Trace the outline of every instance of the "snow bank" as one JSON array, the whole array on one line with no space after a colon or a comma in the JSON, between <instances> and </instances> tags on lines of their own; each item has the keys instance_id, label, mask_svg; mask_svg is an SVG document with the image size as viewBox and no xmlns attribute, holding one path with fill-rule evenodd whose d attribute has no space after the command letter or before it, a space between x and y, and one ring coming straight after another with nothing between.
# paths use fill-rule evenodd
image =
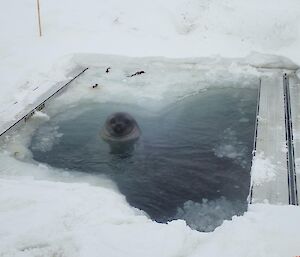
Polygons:
<instances>
[{"instance_id":1,"label":"snow bank","mask_svg":"<svg viewBox=\"0 0 300 257\"><path fill-rule=\"evenodd\" d=\"M248 212L242 217L234 217L232 221L227 221L213 233L201 233L190 229L184 222L179 220L164 224L154 223L138 211L128 206L123 196L112 190L80 183L68 183L44 181L37 181L30 179L0 179L1 194L0 199L1 204L0 221L0 256L71 256L150 256L231 256L294 256L299 255L300 248L298 235L300 208L291 206L279 207L267 205L257 205L251 206Z\"/></svg>"},{"instance_id":2,"label":"snow bank","mask_svg":"<svg viewBox=\"0 0 300 257\"><path fill-rule=\"evenodd\" d=\"M20 97L24 97L38 85L26 82L33 80L37 83L37 77L46 75L55 61L66 55L80 52L112 54L134 56L148 56L191 57L219 55L229 57L237 57L246 56L253 51L286 56L300 64L300 54L298 50L300 41L300 29L299 18L300 2L296 0L278 1L274 5L274 1L247 0L242 2L238 0L228 0L224 1L212 0L167 0L163 1L117 0L108 1L104 0L88 0L83 2L66 0L41 1L41 9L43 33L43 37L39 39L37 22L35 1L27 0L20 1L12 0L2 4L0 12L0 30L1 34L0 49L0 70L1 76L0 81L2 94L8 96L1 99L1 106L17 101ZM56 77L60 74L58 68Z\"/></svg>"}]
</instances>

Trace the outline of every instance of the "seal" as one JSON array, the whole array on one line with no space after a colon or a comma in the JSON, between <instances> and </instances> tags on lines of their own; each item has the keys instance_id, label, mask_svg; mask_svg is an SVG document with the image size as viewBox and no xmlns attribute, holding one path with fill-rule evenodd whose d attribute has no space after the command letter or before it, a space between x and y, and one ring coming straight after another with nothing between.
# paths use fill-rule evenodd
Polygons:
<instances>
[{"instance_id":1,"label":"seal","mask_svg":"<svg viewBox=\"0 0 300 257\"><path fill-rule=\"evenodd\" d=\"M129 113L123 112L117 112L110 115L106 120L104 126L101 131L101 136L103 140L109 144L112 150L118 149L122 149L127 148L131 146L140 138L141 132L139 127L136 121Z\"/></svg>"}]
</instances>

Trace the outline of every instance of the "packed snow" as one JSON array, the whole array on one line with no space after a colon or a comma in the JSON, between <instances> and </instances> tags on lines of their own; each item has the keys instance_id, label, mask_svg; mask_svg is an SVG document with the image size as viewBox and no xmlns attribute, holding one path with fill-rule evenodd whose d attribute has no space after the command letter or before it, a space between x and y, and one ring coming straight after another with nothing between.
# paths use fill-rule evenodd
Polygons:
<instances>
[{"instance_id":1,"label":"packed snow","mask_svg":"<svg viewBox=\"0 0 300 257\"><path fill-rule=\"evenodd\" d=\"M41 6L43 37L38 37L36 9L36 1L25 0L21 1L12 0L1 3L0 16L0 70L1 76L0 127L17 118L22 110L27 109L40 98L52 92L59 86L58 82L66 80L73 76L70 72L78 65L86 66L100 57L84 58L79 53L111 54L135 57L158 56L177 58L192 58L171 60L157 57L157 62L164 60L170 63L198 62L201 68L206 67L206 76L202 78L204 85L222 81L240 81L259 76L259 68L281 68L297 70L300 60L300 2L296 0L279 1L237 0L180 0L152 1L122 0L52 1L40 0ZM300 227L300 208L295 206L274 206L266 204L251 205L245 214L225 222L213 232L205 233L193 230L182 220L176 220L166 224L155 223L139 210L130 207L115 185L104 177L97 180L86 174L59 170L31 161L30 152L27 148L30 135L20 137L17 133L14 143L0 147L0 256L194 256L300 256L300 241L298 235ZM272 178L272 161L257 158L254 163L261 172L257 184ZM158 83L156 88L143 93L150 99L164 101L161 94L171 92L172 86L163 92ZM42 112L32 119L33 127L50 118ZM211 208L205 202L194 205L196 209ZM82 91L74 90L73 100L80 98ZM228 155L228 149L217 149L219 154ZM188 204L183 209L184 215L189 215ZM101 56L106 61L118 57ZM178 84L174 89L175 93L181 90ZM112 93L107 88L106 97ZM132 91L132 96L140 93ZM201 214L195 217L201 219Z\"/></svg>"},{"instance_id":2,"label":"packed snow","mask_svg":"<svg viewBox=\"0 0 300 257\"><path fill-rule=\"evenodd\" d=\"M263 154L259 154L261 155L257 155L253 158L252 171L252 178L253 184L257 185L262 184L267 181L272 181L276 176L276 172L274 162L274 160L271 160L267 158L265 158Z\"/></svg>"}]
</instances>

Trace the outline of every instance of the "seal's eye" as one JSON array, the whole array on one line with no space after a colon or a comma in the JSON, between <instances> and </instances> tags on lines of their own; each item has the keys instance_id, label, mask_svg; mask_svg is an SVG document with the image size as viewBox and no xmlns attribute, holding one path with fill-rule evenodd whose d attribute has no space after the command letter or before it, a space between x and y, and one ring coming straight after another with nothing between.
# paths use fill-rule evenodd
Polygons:
<instances>
[{"instance_id":1,"label":"seal's eye","mask_svg":"<svg viewBox=\"0 0 300 257\"><path fill-rule=\"evenodd\" d=\"M124 121L126 125L129 125L130 124L130 120L126 119Z\"/></svg>"},{"instance_id":2,"label":"seal's eye","mask_svg":"<svg viewBox=\"0 0 300 257\"><path fill-rule=\"evenodd\" d=\"M115 124L116 123L116 119L114 118L110 120L111 125L112 124Z\"/></svg>"}]
</instances>

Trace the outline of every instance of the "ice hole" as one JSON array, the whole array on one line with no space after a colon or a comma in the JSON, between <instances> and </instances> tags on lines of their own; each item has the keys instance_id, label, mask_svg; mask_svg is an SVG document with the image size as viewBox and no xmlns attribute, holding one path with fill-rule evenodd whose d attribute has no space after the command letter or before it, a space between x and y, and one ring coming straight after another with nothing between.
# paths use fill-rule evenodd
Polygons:
<instances>
[{"instance_id":1,"label":"ice hole","mask_svg":"<svg viewBox=\"0 0 300 257\"><path fill-rule=\"evenodd\" d=\"M34 160L60 168L85 172L96 176L104 174L116 183L121 193L124 194L129 204L147 213L151 219L160 222L167 222L174 219L184 219L191 227L201 231L212 231L226 219L230 219L234 215L241 215L247 208L247 197L249 192L250 178L250 170L252 154L257 90L248 88L211 88L192 95L172 104L158 112L142 108L133 104L120 104L112 102L98 103L81 103L55 115L36 130L30 145ZM111 154L108 145L98 136L107 116L115 111L125 111L131 114L137 121L142 131L142 135L132 153Z\"/></svg>"}]
</instances>

